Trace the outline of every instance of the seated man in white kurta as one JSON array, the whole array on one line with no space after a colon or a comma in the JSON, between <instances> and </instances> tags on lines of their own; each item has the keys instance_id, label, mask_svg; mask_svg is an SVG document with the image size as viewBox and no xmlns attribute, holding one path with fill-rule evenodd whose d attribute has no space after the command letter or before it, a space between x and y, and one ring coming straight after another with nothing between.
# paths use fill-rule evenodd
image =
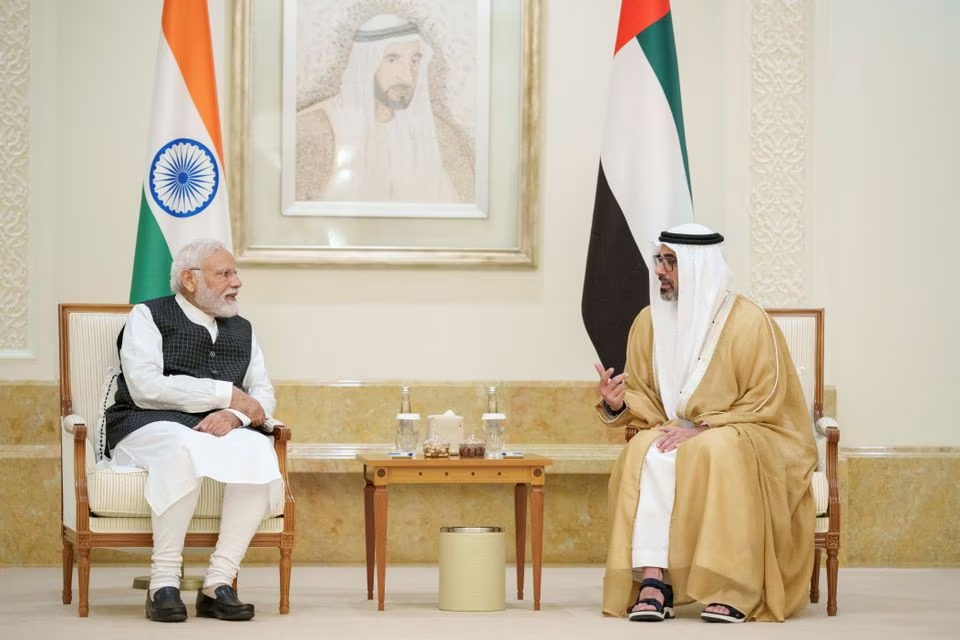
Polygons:
<instances>
[{"instance_id":1,"label":"seated man in white kurta","mask_svg":"<svg viewBox=\"0 0 960 640\"><path fill-rule=\"evenodd\" d=\"M248 620L254 617L254 605L241 602L231 586L250 541L268 510L271 492L282 491L282 477L270 438L246 427L260 427L275 408L275 395L251 324L238 315L237 294L241 284L232 254L219 241L197 240L179 250L171 268L171 288L175 294L135 305L118 340L122 372L117 381L116 403L106 412L107 449L114 465L142 467L148 471L145 496L151 508L154 544L146 609L151 621L180 622L188 616L179 591L184 537L196 507L203 476L225 483L220 532L196 606L198 616L230 620Z\"/></svg>"}]
</instances>

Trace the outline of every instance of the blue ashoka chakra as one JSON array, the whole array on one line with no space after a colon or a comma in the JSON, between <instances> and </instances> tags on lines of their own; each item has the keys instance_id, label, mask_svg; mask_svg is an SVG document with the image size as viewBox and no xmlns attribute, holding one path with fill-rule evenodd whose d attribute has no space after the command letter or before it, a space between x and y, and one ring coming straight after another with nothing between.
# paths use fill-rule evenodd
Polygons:
<instances>
[{"instance_id":1,"label":"blue ashoka chakra","mask_svg":"<svg viewBox=\"0 0 960 640\"><path fill-rule=\"evenodd\" d=\"M198 141L188 138L178 138L169 142L158 151L150 167L149 182L150 191L156 203L167 213L178 218L186 218L197 214L204 210L214 198L219 186L219 174L216 160L208 148Z\"/></svg>"}]
</instances>

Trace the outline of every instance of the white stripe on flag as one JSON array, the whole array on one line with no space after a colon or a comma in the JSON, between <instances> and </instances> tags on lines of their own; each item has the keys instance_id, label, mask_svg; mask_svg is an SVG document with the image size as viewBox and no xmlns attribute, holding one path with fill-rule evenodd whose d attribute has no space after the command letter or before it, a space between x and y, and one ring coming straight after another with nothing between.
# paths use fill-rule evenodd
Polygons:
<instances>
[{"instance_id":1,"label":"white stripe on flag","mask_svg":"<svg viewBox=\"0 0 960 640\"><path fill-rule=\"evenodd\" d=\"M226 178L211 137L197 110L185 84L176 60L165 39L161 37L157 63L152 121L148 145L148 154L143 184L147 201L167 242L171 255L175 255L182 246L199 238L209 238L219 240L232 250ZM199 214L184 218L175 218L158 207L150 191L150 167L155 155L167 142L180 137L192 138L206 146L214 156L219 174L218 190L212 202Z\"/></svg>"},{"instance_id":2,"label":"white stripe on flag","mask_svg":"<svg viewBox=\"0 0 960 640\"><path fill-rule=\"evenodd\" d=\"M620 49L614 59L605 135L601 151L601 163L611 190L620 205L636 243L652 274L653 269L650 263L653 246L662 230L693 220L692 204L685 173L679 137L670 107L659 81L637 40L633 38Z\"/></svg>"}]
</instances>

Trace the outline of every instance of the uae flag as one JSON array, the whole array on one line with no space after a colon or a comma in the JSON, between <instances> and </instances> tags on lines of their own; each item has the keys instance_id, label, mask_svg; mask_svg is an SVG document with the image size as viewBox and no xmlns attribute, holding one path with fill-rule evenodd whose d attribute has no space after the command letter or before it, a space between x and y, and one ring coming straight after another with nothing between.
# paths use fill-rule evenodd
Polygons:
<instances>
[{"instance_id":1,"label":"uae flag","mask_svg":"<svg viewBox=\"0 0 960 640\"><path fill-rule=\"evenodd\" d=\"M170 294L170 273L172 258L181 247L196 239L207 238L219 240L232 251L232 241L226 184L224 178L223 152L207 0L164 0L161 33L156 66L154 95L148 151L144 175L130 297L131 304Z\"/></svg>"},{"instance_id":2,"label":"uae flag","mask_svg":"<svg viewBox=\"0 0 960 640\"><path fill-rule=\"evenodd\" d=\"M615 48L611 85L582 297L582 316L587 331L604 366L614 368L617 373L623 370L628 333L635 316L649 303L651 265L654 243L662 230L693 221L692 205L673 27L668 0L623 0Z\"/></svg>"}]
</instances>

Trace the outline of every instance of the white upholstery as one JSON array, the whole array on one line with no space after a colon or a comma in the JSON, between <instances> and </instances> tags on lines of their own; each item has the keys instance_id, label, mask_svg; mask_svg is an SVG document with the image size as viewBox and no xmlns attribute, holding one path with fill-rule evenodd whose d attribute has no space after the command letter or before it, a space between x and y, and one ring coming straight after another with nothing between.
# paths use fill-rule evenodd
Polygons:
<instances>
[{"instance_id":1,"label":"white upholstery","mask_svg":"<svg viewBox=\"0 0 960 640\"><path fill-rule=\"evenodd\" d=\"M93 455L93 459L88 455L88 468L92 468L102 451L105 443L105 435L97 423L103 410L104 377L112 370L119 370L120 365L117 347L117 338L126 321L127 313L77 313L69 315L71 396L73 413L86 419L88 430L88 439L92 446L89 453Z\"/></svg>"},{"instance_id":2,"label":"white upholstery","mask_svg":"<svg viewBox=\"0 0 960 640\"><path fill-rule=\"evenodd\" d=\"M96 422L94 426L96 434L96 438L90 441L93 445L95 458L99 461L104 457L106 445L105 430L106 426L105 422L107 409L113 405L115 401L115 395L117 390L118 378L121 373L120 369L111 367L106 371L98 401Z\"/></svg>"},{"instance_id":3,"label":"white upholstery","mask_svg":"<svg viewBox=\"0 0 960 640\"><path fill-rule=\"evenodd\" d=\"M816 430L814 411L814 402L815 396L817 355L816 332L816 318L812 316L775 316L774 319L783 333L805 397L810 418L810 426L814 436L818 452L817 471L825 471L826 439Z\"/></svg>"},{"instance_id":4,"label":"white upholstery","mask_svg":"<svg viewBox=\"0 0 960 640\"><path fill-rule=\"evenodd\" d=\"M826 533L829 529L829 517L825 516L818 516L816 519L815 533Z\"/></svg>"},{"instance_id":5,"label":"white upholstery","mask_svg":"<svg viewBox=\"0 0 960 640\"><path fill-rule=\"evenodd\" d=\"M813 474L812 484L812 488L816 506L816 513L818 517L827 515L828 506L828 482L825 472L818 471Z\"/></svg>"}]
</instances>

